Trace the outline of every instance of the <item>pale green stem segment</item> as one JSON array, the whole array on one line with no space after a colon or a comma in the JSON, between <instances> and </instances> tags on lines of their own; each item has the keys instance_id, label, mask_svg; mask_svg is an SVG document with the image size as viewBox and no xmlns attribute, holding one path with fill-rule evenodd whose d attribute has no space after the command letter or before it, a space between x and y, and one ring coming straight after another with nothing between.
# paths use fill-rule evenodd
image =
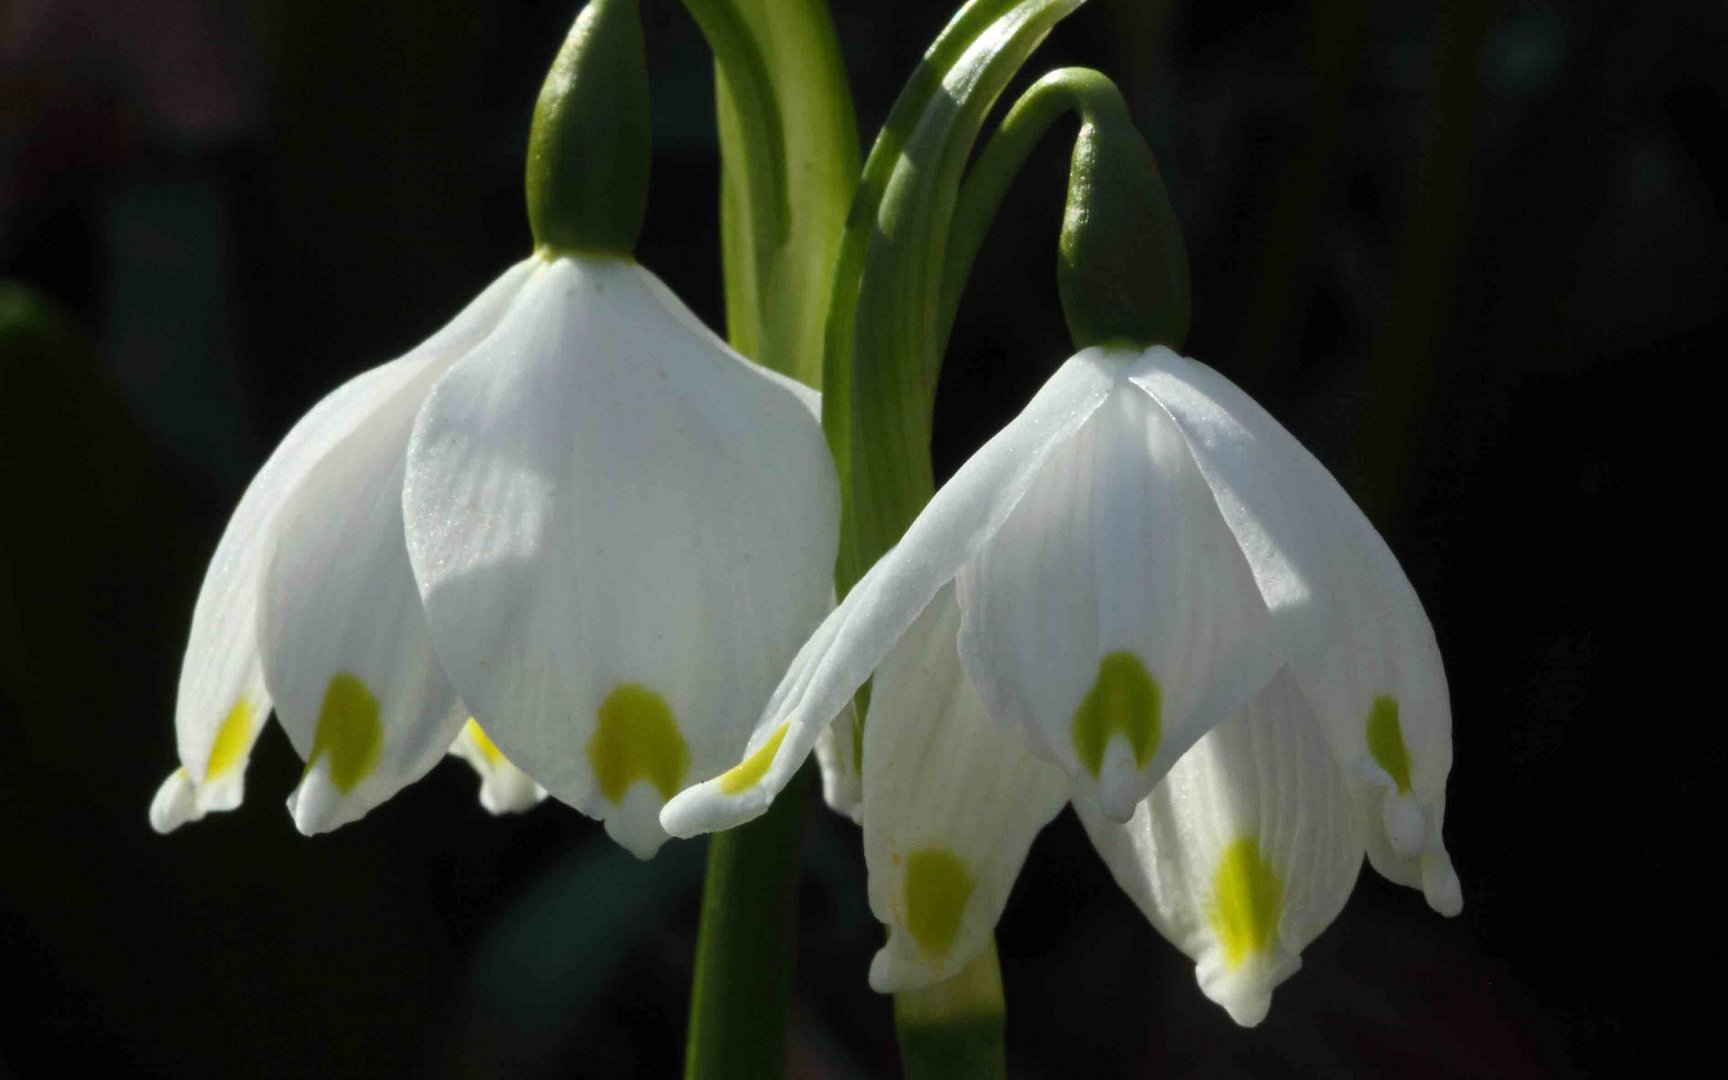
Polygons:
<instances>
[{"instance_id":1,"label":"pale green stem segment","mask_svg":"<svg viewBox=\"0 0 1728 1080\"><path fill-rule=\"evenodd\" d=\"M645 212L652 143L648 80L637 0L591 0L578 15L545 80L533 113L526 172L528 213L536 247L587 255L632 256Z\"/></svg>"},{"instance_id":2,"label":"pale green stem segment","mask_svg":"<svg viewBox=\"0 0 1728 1080\"><path fill-rule=\"evenodd\" d=\"M827 312L832 268L858 168L858 139L838 44L825 0L685 0L715 55L719 138L722 158L722 248L729 339L736 349L767 367L820 388L822 330ZM776 1077L783 1071L796 943L802 829L812 783L806 768L758 821L711 837L690 1006L685 1076L705 1080Z\"/></svg>"},{"instance_id":3,"label":"pale green stem segment","mask_svg":"<svg viewBox=\"0 0 1728 1080\"><path fill-rule=\"evenodd\" d=\"M1058 278L1065 312L1076 349L1102 344L1164 345L1181 350L1190 322L1189 268L1182 233L1152 153L1134 125L1118 87L1104 75L1088 68L1054 70L1034 84L1016 103L979 156L959 195L942 288L939 341L945 346L965 284L985 234L1014 178L1050 127L1071 113L1081 121L1072 156L1067 202L1059 248Z\"/></svg>"},{"instance_id":4,"label":"pale green stem segment","mask_svg":"<svg viewBox=\"0 0 1728 1080\"><path fill-rule=\"evenodd\" d=\"M993 942L954 977L929 988L895 995L895 1017L904 1074L908 1080L963 1080L1005 1076L1004 1034L1005 1011L997 953Z\"/></svg>"},{"instance_id":5,"label":"pale green stem segment","mask_svg":"<svg viewBox=\"0 0 1728 1080\"><path fill-rule=\"evenodd\" d=\"M737 52L764 58L760 68L746 58L727 64L717 43L716 98L722 156L722 252L726 278L728 337L735 348L763 365L820 389L822 378L822 337L831 291L831 273L859 170L858 136L838 43L823 0L733 0L725 6L710 0L686 0L703 23L734 21L747 44ZM768 87L766 112L752 104L761 98L739 73L751 73ZM835 93L808 93L812 87L835 87ZM709 10L726 6L725 20Z\"/></svg>"}]
</instances>

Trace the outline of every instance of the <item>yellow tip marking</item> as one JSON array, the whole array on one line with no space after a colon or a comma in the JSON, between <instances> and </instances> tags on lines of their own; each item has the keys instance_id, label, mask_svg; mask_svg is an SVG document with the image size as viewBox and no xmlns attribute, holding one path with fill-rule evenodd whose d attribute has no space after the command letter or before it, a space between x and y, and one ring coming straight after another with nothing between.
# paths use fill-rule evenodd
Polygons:
<instances>
[{"instance_id":1,"label":"yellow tip marking","mask_svg":"<svg viewBox=\"0 0 1728 1080\"><path fill-rule=\"evenodd\" d=\"M1100 663L1098 676L1075 712L1070 733L1079 761L1095 779L1100 776L1106 748L1118 734L1128 741L1138 767L1143 768L1155 754L1160 740L1160 687L1137 655L1127 651L1119 651L1104 657Z\"/></svg>"},{"instance_id":2,"label":"yellow tip marking","mask_svg":"<svg viewBox=\"0 0 1728 1080\"><path fill-rule=\"evenodd\" d=\"M254 710L250 702L241 697L232 707L223 721L212 743L205 770L205 782L217 779L243 763L252 744L254 731L252 722Z\"/></svg>"},{"instance_id":3,"label":"yellow tip marking","mask_svg":"<svg viewBox=\"0 0 1728 1080\"><path fill-rule=\"evenodd\" d=\"M1276 939L1282 912L1282 883L1271 865L1262 854L1256 837L1244 836L1231 843L1223 852L1215 876L1209 921L1224 951L1227 966L1237 968L1252 955L1268 951Z\"/></svg>"},{"instance_id":4,"label":"yellow tip marking","mask_svg":"<svg viewBox=\"0 0 1728 1080\"><path fill-rule=\"evenodd\" d=\"M765 774L772 763L783 741L789 726L788 722L781 725L753 752L740 763L719 777L719 784L722 792L727 795L735 795L757 784Z\"/></svg>"},{"instance_id":5,"label":"yellow tip marking","mask_svg":"<svg viewBox=\"0 0 1728 1080\"><path fill-rule=\"evenodd\" d=\"M1408 794L1411 790L1411 762L1401 731L1398 703L1395 698L1381 694L1375 699L1366 722L1366 736L1369 750L1374 760L1392 777L1400 794Z\"/></svg>"},{"instance_id":6,"label":"yellow tip marking","mask_svg":"<svg viewBox=\"0 0 1728 1080\"><path fill-rule=\"evenodd\" d=\"M357 676L344 672L331 678L323 700L306 771L308 775L320 758L328 754L328 775L341 793L348 793L375 769L380 759L383 737L378 700Z\"/></svg>"},{"instance_id":7,"label":"yellow tip marking","mask_svg":"<svg viewBox=\"0 0 1728 1080\"><path fill-rule=\"evenodd\" d=\"M471 717L467 721L464 728L464 734L468 737L487 763L495 767L506 760L497 746L475 719Z\"/></svg>"},{"instance_id":8,"label":"yellow tip marking","mask_svg":"<svg viewBox=\"0 0 1728 1080\"><path fill-rule=\"evenodd\" d=\"M927 846L907 855L904 884L905 904L905 926L915 940L921 953L933 958L941 958L951 949L966 905L973 891L975 882L963 859L946 849Z\"/></svg>"},{"instance_id":9,"label":"yellow tip marking","mask_svg":"<svg viewBox=\"0 0 1728 1080\"><path fill-rule=\"evenodd\" d=\"M629 788L639 780L646 780L667 800L679 791L690 764L690 753L669 705L659 695L638 684L628 683L617 686L597 708L597 727L585 751L603 796L615 805L620 804Z\"/></svg>"}]
</instances>

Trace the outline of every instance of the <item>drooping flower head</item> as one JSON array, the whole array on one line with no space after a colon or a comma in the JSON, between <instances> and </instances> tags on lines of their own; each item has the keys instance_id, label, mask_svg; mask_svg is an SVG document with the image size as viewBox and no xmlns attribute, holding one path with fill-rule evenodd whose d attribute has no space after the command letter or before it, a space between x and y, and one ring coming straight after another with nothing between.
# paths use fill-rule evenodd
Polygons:
<instances>
[{"instance_id":1,"label":"drooping flower head","mask_svg":"<svg viewBox=\"0 0 1728 1080\"><path fill-rule=\"evenodd\" d=\"M645 858L665 839L656 818L664 800L734 761L767 694L801 639L829 607L838 497L812 390L753 365L714 336L631 252L640 227L648 156L646 86L634 0L598 0L585 8L545 84L531 142L528 189L538 251L507 271L446 328L405 357L360 375L322 401L290 433L248 489L212 561L193 620L177 717L182 762L152 808L159 829L239 802L246 757L272 706L308 768L289 804L302 831L318 832L357 818L452 751L472 761L483 777L482 799L497 810L531 805L541 788L603 820L618 841Z\"/></svg>"},{"instance_id":2,"label":"drooping flower head","mask_svg":"<svg viewBox=\"0 0 1728 1080\"><path fill-rule=\"evenodd\" d=\"M880 990L926 985L952 975L985 945L1034 833L1071 799L1116 875L1164 933L1198 960L1203 988L1245 1023L1263 1016L1271 987L1294 970L1296 954L1342 907L1365 849L1384 874L1422 888L1438 911L1457 911L1459 888L1439 835L1450 752L1450 715L1437 647L1422 607L1384 542L1325 469L1278 423L1216 372L1161 346L1146 349L1086 348L1062 366L1021 415L970 459L804 646L770 701L739 767L673 800L662 819L674 836L725 827L760 813L857 689L875 674L862 751L862 812L874 910L892 929L871 976Z\"/></svg>"}]
</instances>

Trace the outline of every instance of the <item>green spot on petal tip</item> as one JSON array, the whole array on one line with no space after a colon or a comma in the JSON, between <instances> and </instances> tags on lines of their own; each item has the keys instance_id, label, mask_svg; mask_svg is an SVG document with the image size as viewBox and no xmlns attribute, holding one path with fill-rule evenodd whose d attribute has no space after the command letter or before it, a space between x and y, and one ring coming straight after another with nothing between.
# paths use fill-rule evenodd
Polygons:
<instances>
[{"instance_id":1,"label":"green spot on petal tip","mask_svg":"<svg viewBox=\"0 0 1728 1080\"><path fill-rule=\"evenodd\" d=\"M350 673L338 673L329 683L322 704L306 769L308 775L322 757L328 759L328 773L334 786L344 794L351 791L376 768L380 758L383 738L379 702L360 679Z\"/></svg>"},{"instance_id":2,"label":"green spot on petal tip","mask_svg":"<svg viewBox=\"0 0 1728 1080\"><path fill-rule=\"evenodd\" d=\"M1133 652L1121 651L1105 656L1100 663L1098 676L1076 710L1071 728L1071 737L1080 762L1095 779L1100 776L1107 746L1117 734L1127 740L1138 767L1144 767L1156 753L1160 738L1160 687L1141 661Z\"/></svg>"},{"instance_id":3,"label":"green spot on petal tip","mask_svg":"<svg viewBox=\"0 0 1728 1080\"><path fill-rule=\"evenodd\" d=\"M905 880L905 925L923 954L937 958L946 955L953 945L965 907L974 889L974 880L964 861L952 852L941 848L923 848L909 854L906 859Z\"/></svg>"},{"instance_id":4,"label":"green spot on petal tip","mask_svg":"<svg viewBox=\"0 0 1728 1080\"><path fill-rule=\"evenodd\" d=\"M205 769L205 782L213 781L225 775L242 762L251 744L253 708L250 702L243 698L234 704L224 719L212 743Z\"/></svg>"},{"instance_id":5,"label":"green spot on petal tip","mask_svg":"<svg viewBox=\"0 0 1728 1080\"><path fill-rule=\"evenodd\" d=\"M1400 794L1409 794L1412 786L1410 758L1402 735L1398 703L1392 696L1382 695L1376 698L1366 721L1366 735L1369 751L1374 760L1393 780Z\"/></svg>"},{"instance_id":6,"label":"green spot on petal tip","mask_svg":"<svg viewBox=\"0 0 1728 1080\"><path fill-rule=\"evenodd\" d=\"M690 753L670 707L661 696L638 684L625 683L614 688L597 709L597 727L585 751L603 797L615 805L621 804L628 789L638 781L647 780L664 799L671 799L681 788L690 764Z\"/></svg>"},{"instance_id":7,"label":"green spot on petal tip","mask_svg":"<svg viewBox=\"0 0 1728 1080\"><path fill-rule=\"evenodd\" d=\"M1282 912L1282 882L1261 852L1256 837L1245 836L1236 840L1224 850L1215 875L1210 920L1229 967L1237 968L1251 956L1267 952L1276 940Z\"/></svg>"}]
</instances>

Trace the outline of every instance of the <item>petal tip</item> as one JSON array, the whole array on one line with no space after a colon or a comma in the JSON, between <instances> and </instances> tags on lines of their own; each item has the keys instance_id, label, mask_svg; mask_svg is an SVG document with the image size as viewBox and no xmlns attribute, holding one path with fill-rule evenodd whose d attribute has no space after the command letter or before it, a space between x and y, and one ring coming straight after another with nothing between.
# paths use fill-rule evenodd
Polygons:
<instances>
[{"instance_id":1,"label":"petal tip","mask_svg":"<svg viewBox=\"0 0 1728 1080\"><path fill-rule=\"evenodd\" d=\"M659 816L660 827L673 838L689 839L703 834L721 831L741 825L761 815L766 809L770 800L760 785L732 795L721 792L717 781L709 781L680 793L662 807Z\"/></svg>"},{"instance_id":2,"label":"petal tip","mask_svg":"<svg viewBox=\"0 0 1728 1080\"><path fill-rule=\"evenodd\" d=\"M608 836L638 860L647 861L653 858L664 844L671 838L655 819L641 820L637 815L623 813L606 818L603 824Z\"/></svg>"},{"instance_id":3,"label":"petal tip","mask_svg":"<svg viewBox=\"0 0 1728 1080\"><path fill-rule=\"evenodd\" d=\"M182 767L175 770L163 781L153 799L149 811L150 826L159 834L166 835L186 824L201 819L205 812L197 797L197 787Z\"/></svg>"},{"instance_id":4,"label":"petal tip","mask_svg":"<svg viewBox=\"0 0 1728 1080\"><path fill-rule=\"evenodd\" d=\"M1444 917L1451 918L1460 914L1463 907L1461 883L1449 859L1444 852L1426 854L1422 861L1422 885L1424 896L1431 909Z\"/></svg>"},{"instance_id":5,"label":"petal tip","mask_svg":"<svg viewBox=\"0 0 1728 1080\"><path fill-rule=\"evenodd\" d=\"M1413 858L1421 853L1425 843L1427 827L1423 809L1412 795L1400 792L1393 788L1387 790L1382 805L1382 823L1394 851L1403 858Z\"/></svg>"}]
</instances>

